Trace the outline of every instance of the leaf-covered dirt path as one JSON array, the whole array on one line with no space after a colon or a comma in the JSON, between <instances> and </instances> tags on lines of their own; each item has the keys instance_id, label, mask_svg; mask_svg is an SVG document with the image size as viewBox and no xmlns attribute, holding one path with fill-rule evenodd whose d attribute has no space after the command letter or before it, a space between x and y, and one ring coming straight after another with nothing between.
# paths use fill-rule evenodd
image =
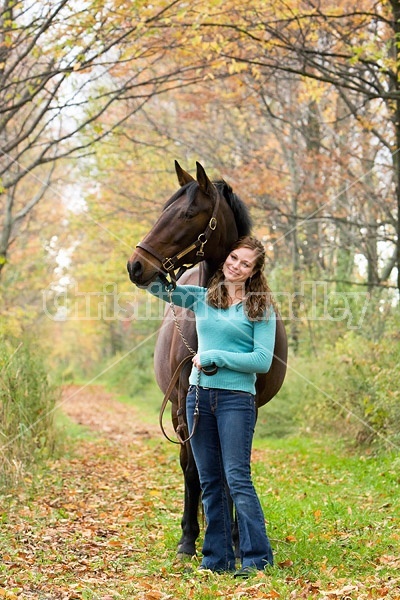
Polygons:
<instances>
[{"instance_id":1,"label":"leaf-covered dirt path","mask_svg":"<svg viewBox=\"0 0 400 600\"><path fill-rule=\"evenodd\" d=\"M242 598L244 586L248 589L246 598L274 598L259 591L260 584L251 585L234 582L232 592L220 591L218 582L200 580L191 574L197 565L197 559L187 562L177 558L175 552L182 507L182 478L179 467L178 451L162 437L155 416L154 425L144 425L138 412L134 407L120 402L100 386L68 386L63 390L62 409L71 419L91 432L79 439L62 458L51 462L49 469L32 481L27 479L27 486L14 499L4 521L1 552L2 568L0 572L0 598L47 600L112 600L116 599L167 600L182 598Z\"/></svg>"},{"instance_id":2,"label":"leaf-covered dirt path","mask_svg":"<svg viewBox=\"0 0 400 600\"><path fill-rule=\"evenodd\" d=\"M118 401L111 393L106 392L102 386L82 386L71 385L64 388L62 398L62 410L75 422L88 428L110 441L118 443L139 443L144 438L157 438L162 436L154 418L154 424L143 424L141 416L135 407Z\"/></svg>"},{"instance_id":3,"label":"leaf-covered dirt path","mask_svg":"<svg viewBox=\"0 0 400 600\"><path fill-rule=\"evenodd\" d=\"M385 519L392 542L375 558L376 568L372 575L358 576L354 573L362 568L363 558L352 557L345 578L338 568L330 570L328 580L325 558L319 564L312 552L312 540L325 540L324 547L329 552L330 542L343 537L327 521L324 530L314 535L313 530L321 527L320 510L310 513L312 533L308 534L306 560L296 560L295 546L300 543L286 514L274 541L280 548L277 570L271 577L263 574L244 582L234 580L231 575L211 575L202 578L194 572L198 559L186 562L178 559L175 554L182 508L182 483L177 448L162 438L155 415L153 424L144 424L138 409L120 402L100 386L70 386L64 389L62 409L73 421L84 426L89 433L66 445L63 455L32 480L26 474L26 485L8 494L7 506L0 510L0 599L17 600L214 600L218 598L233 600L262 599L365 600L398 600L400 596L400 580L396 574L400 564L393 545L399 539L391 520ZM260 466L269 463L269 475L275 474L275 483L271 484L267 473L266 486L279 485L283 475L292 483L292 504L295 499L296 474L301 481L307 477L304 457L276 450L255 451L255 460ZM272 504L277 497L274 519L278 518L279 490L270 486L266 491ZM379 544L379 530L374 540L369 532L370 543ZM309 575L314 567L324 580ZM337 492L343 493L343 484L340 479ZM358 529L354 531L354 541L359 535ZM303 529L308 525L303 514ZM330 487L332 494L334 482L331 478ZM309 510L303 503L302 512Z\"/></svg>"},{"instance_id":4,"label":"leaf-covered dirt path","mask_svg":"<svg viewBox=\"0 0 400 600\"><path fill-rule=\"evenodd\" d=\"M147 543L154 544L159 532L153 532L154 513L159 510L158 501L169 486L175 485L172 471L168 475L169 482L160 483L161 472L154 480L151 469L159 470L168 459L163 453L164 443L159 450L157 440L162 440L157 426L143 425L137 410L131 406L119 402L100 386L68 386L63 391L62 410L72 419L91 431L93 435L83 437L60 459L51 463L49 471L27 483L23 491L19 491L18 503L14 503L2 528L10 533L7 539L2 538L1 559L4 568L0 574L0 598L33 598L37 600L65 600L93 598L104 600L115 598L163 598L164 594L150 593L153 585L147 584L145 578L138 584L137 576L141 564L145 564Z\"/></svg>"}]
</instances>

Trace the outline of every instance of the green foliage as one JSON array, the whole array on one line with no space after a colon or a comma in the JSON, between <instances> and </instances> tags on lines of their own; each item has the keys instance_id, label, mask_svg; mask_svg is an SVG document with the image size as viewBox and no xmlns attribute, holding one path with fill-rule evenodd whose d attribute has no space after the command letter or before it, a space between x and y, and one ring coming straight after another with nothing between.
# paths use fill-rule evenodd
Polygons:
<instances>
[{"instance_id":1,"label":"green foliage","mask_svg":"<svg viewBox=\"0 0 400 600\"><path fill-rule=\"evenodd\" d=\"M2 337L0 341L0 430L2 470L0 474L0 485L15 482L23 477L26 469L48 457L54 449L55 445L54 414L57 396L56 389L49 382L43 359L39 351L26 340L18 342Z\"/></svg>"},{"instance_id":2,"label":"green foliage","mask_svg":"<svg viewBox=\"0 0 400 600\"><path fill-rule=\"evenodd\" d=\"M357 445L397 445L400 438L400 350L399 337L400 315L393 298L386 291L377 291L370 295L350 287L346 290L324 286L323 282L312 282L299 285L302 307L302 312L298 314L293 310L295 292L290 292L290 280L287 295L276 294L289 338L294 328L297 336L297 347L289 353L287 375L281 391L268 405L260 410L257 431L261 437L283 437L303 430L317 435L333 434L338 438L344 438ZM270 279L271 287L275 290L283 289L282 272L272 272Z\"/></svg>"},{"instance_id":3,"label":"green foliage","mask_svg":"<svg viewBox=\"0 0 400 600\"><path fill-rule=\"evenodd\" d=\"M145 389L153 384L154 380L153 355L154 347L154 339L139 345L128 352L117 354L110 362L111 369L107 375L107 381L112 388L129 397L132 398L142 393Z\"/></svg>"},{"instance_id":4,"label":"green foliage","mask_svg":"<svg viewBox=\"0 0 400 600\"><path fill-rule=\"evenodd\" d=\"M314 361L296 360L297 373L294 379L303 379L299 392L302 397L304 415L303 423L313 430L335 432L339 437L344 436L359 444L386 444L390 446L397 445L400 438L400 349L397 317L393 316L391 323L387 323L387 331L381 337L371 339L365 331L363 336L359 331L351 330L338 339L332 348L327 349Z\"/></svg>"},{"instance_id":5,"label":"green foliage","mask_svg":"<svg viewBox=\"0 0 400 600\"><path fill-rule=\"evenodd\" d=\"M141 410L141 418L145 421L155 423L162 399L162 394L156 382L154 370L154 348L158 329L160 325L159 321L150 319L148 322L144 320L133 322L130 330L126 332L124 342L124 350L107 359L102 366L102 374L100 379L110 391L118 393L121 399L129 404L133 403Z\"/></svg>"},{"instance_id":6,"label":"green foliage","mask_svg":"<svg viewBox=\"0 0 400 600\"><path fill-rule=\"evenodd\" d=\"M302 387L304 388L307 383L296 376L296 365L299 361L294 356L289 356L288 363L289 367L287 373L283 386L277 395L266 405L259 409L255 435L260 438L283 438L295 434L301 429L302 421L303 399Z\"/></svg>"}]
</instances>

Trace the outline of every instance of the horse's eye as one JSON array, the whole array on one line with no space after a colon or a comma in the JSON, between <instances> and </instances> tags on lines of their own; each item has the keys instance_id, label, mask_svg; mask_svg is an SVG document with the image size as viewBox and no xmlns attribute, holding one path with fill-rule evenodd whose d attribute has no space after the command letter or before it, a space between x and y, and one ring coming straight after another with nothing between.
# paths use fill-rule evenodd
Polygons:
<instances>
[{"instance_id":1,"label":"horse's eye","mask_svg":"<svg viewBox=\"0 0 400 600\"><path fill-rule=\"evenodd\" d=\"M188 220L192 219L194 217L194 213L192 209L191 211L190 209L188 210L182 210L179 216L179 217L183 219Z\"/></svg>"}]
</instances>

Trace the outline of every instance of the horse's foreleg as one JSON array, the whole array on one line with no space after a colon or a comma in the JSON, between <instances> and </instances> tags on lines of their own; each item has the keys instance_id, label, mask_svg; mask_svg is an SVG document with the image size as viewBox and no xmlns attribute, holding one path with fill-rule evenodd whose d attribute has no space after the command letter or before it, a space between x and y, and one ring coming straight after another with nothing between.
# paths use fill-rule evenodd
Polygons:
<instances>
[{"instance_id":1,"label":"horse's foreleg","mask_svg":"<svg viewBox=\"0 0 400 600\"><path fill-rule=\"evenodd\" d=\"M182 535L178 544L178 554L183 554L192 556L196 554L196 548L195 544L200 532L198 518L199 504L201 492L199 478L192 452L189 443L181 447L180 458L180 462L184 476L184 509L181 523Z\"/></svg>"},{"instance_id":2,"label":"horse's foreleg","mask_svg":"<svg viewBox=\"0 0 400 600\"><path fill-rule=\"evenodd\" d=\"M225 483L226 491L228 502L229 511L231 523L231 529L232 543L234 548L235 556L236 558L240 558L240 548L239 535L237 515L233 502L232 497L231 497L227 483Z\"/></svg>"}]
</instances>

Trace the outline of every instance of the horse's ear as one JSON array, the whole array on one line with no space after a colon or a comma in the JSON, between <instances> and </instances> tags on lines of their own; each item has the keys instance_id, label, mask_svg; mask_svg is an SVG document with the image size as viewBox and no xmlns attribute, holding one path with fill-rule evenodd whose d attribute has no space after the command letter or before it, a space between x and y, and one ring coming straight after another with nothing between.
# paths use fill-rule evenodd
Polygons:
<instances>
[{"instance_id":1,"label":"horse's ear","mask_svg":"<svg viewBox=\"0 0 400 600\"><path fill-rule=\"evenodd\" d=\"M197 179L200 189L206 194L213 196L215 189L213 184L208 177L202 165L198 162L196 162L197 172Z\"/></svg>"},{"instance_id":2,"label":"horse's ear","mask_svg":"<svg viewBox=\"0 0 400 600\"><path fill-rule=\"evenodd\" d=\"M179 184L183 186L190 182L195 181L193 177L188 173L182 169L178 162L175 159L175 168Z\"/></svg>"}]
</instances>

